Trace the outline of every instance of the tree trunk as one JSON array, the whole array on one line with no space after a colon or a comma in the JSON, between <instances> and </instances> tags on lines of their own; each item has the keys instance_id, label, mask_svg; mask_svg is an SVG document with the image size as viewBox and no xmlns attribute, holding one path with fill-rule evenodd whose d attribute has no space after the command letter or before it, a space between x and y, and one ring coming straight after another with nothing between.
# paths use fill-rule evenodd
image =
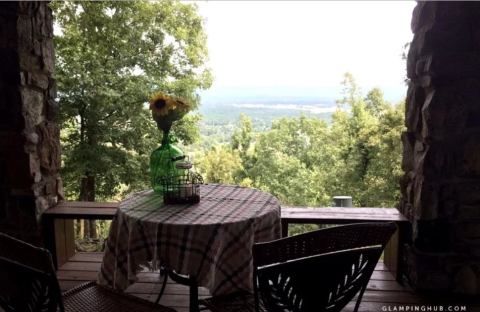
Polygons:
<instances>
[{"instance_id":1,"label":"tree trunk","mask_svg":"<svg viewBox=\"0 0 480 312\"><path fill-rule=\"evenodd\" d=\"M79 219L75 220L76 238L77 237L81 237L81 221L82 220Z\"/></svg>"},{"instance_id":2,"label":"tree trunk","mask_svg":"<svg viewBox=\"0 0 480 312\"><path fill-rule=\"evenodd\" d=\"M97 238L97 233L96 222L98 221L94 220L89 220L90 226L90 237L93 238Z\"/></svg>"},{"instance_id":3,"label":"tree trunk","mask_svg":"<svg viewBox=\"0 0 480 312\"><path fill-rule=\"evenodd\" d=\"M83 238L85 234L84 231L84 221L86 220L81 219L80 222L80 235L79 237Z\"/></svg>"},{"instance_id":4,"label":"tree trunk","mask_svg":"<svg viewBox=\"0 0 480 312\"><path fill-rule=\"evenodd\" d=\"M95 202L95 178L92 173L87 171L84 178L82 178L82 184L81 188L80 197L81 201L88 201ZM84 220L84 233L85 237L95 238L97 237L96 220ZM97 138L95 134L91 133L88 137L88 145L94 148L97 144Z\"/></svg>"},{"instance_id":5,"label":"tree trunk","mask_svg":"<svg viewBox=\"0 0 480 312\"><path fill-rule=\"evenodd\" d=\"M81 191L80 196L81 201L90 201L95 202L95 177L91 176L87 176L86 178L82 178L82 187ZM96 220L84 220L84 236L86 237L97 238L96 224Z\"/></svg>"},{"instance_id":6,"label":"tree trunk","mask_svg":"<svg viewBox=\"0 0 480 312\"><path fill-rule=\"evenodd\" d=\"M84 220L83 225L84 223L84 233L83 237L90 237L90 224L89 220Z\"/></svg>"}]
</instances>

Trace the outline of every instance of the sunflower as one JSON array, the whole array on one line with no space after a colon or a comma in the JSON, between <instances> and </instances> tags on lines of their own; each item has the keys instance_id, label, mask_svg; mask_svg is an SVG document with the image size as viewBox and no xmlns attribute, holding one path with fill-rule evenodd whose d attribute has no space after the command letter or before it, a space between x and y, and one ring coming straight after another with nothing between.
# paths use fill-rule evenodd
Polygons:
<instances>
[{"instance_id":1,"label":"sunflower","mask_svg":"<svg viewBox=\"0 0 480 312\"><path fill-rule=\"evenodd\" d=\"M180 110L184 112L188 112L189 111L191 107L190 106L186 101L181 98L177 97L174 97L173 100L175 102L176 106Z\"/></svg>"},{"instance_id":2,"label":"sunflower","mask_svg":"<svg viewBox=\"0 0 480 312\"><path fill-rule=\"evenodd\" d=\"M152 110L152 113L159 116L163 116L167 115L169 110L172 110L176 108L175 104L170 97L165 94L161 93L154 93L150 99L149 101L150 105L150 110Z\"/></svg>"}]
</instances>

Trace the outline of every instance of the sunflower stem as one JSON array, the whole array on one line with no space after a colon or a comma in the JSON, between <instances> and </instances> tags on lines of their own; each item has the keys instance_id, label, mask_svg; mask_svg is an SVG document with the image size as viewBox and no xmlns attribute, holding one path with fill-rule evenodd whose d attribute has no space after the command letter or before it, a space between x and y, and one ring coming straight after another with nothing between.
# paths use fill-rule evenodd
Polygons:
<instances>
[{"instance_id":1,"label":"sunflower stem","mask_svg":"<svg viewBox=\"0 0 480 312\"><path fill-rule=\"evenodd\" d=\"M163 130L161 129L163 134L162 141L162 145L167 144L168 140L168 136L170 131L170 129L163 129Z\"/></svg>"}]
</instances>

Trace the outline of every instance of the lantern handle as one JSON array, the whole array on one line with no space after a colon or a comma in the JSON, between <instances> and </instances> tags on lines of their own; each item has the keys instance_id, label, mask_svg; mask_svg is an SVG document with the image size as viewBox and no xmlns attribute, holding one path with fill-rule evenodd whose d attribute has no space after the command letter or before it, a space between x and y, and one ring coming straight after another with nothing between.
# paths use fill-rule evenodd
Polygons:
<instances>
[{"instance_id":1,"label":"lantern handle","mask_svg":"<svg viewBox=\"0 0 480 312\"><path fill-rule=\"evenodd\" d=\"M184 159L186 158L186 155L179 155L181 156L172 157L171 160L172 162Z\"/></svg>"}]
</instances>

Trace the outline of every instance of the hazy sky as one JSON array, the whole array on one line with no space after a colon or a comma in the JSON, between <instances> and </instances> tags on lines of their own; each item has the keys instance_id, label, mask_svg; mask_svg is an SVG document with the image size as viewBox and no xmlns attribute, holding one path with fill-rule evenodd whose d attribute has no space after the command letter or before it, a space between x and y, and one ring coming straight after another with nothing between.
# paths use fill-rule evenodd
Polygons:
<instances>
[{"instance_id":1,"label":"hazy sky","mask_svg":"<svg viewBox=\"0 0 480 312\"><path fill-rule=\"evenodd\" d=\"M369 1L236 1L202 1L197 3L203 16L207 18L206 25L210 55L210 63L215 79L213 87L228 86L271 86L280 85L303 86L338 86L344 73L350 71L361 86L401 86L405 72L405 62L401 60L402 46L413 39L410 24L413 9L415 5L415 1Z\"/></svg>"}]
</instances>

